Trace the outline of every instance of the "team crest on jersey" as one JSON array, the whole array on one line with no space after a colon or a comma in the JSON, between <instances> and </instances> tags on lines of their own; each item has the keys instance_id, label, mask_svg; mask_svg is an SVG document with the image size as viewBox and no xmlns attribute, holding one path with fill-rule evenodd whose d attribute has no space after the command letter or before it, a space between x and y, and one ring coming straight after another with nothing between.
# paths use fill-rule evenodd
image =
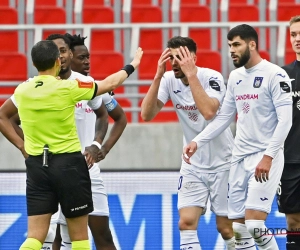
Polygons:
<instances>
[{"instance_id":1,"label":"team crest on jersey","mask_svg":"<svg viewBox=\"0 0 300 250\"><path fill-rule=\"evenodd\" d=\"M255 88L259 88L261 86L263 79L263 77L255 77L254 80L253 87Z\"/></svg>"},{"instance_id":2,"label":"team crest on jersey","mask_svg":"<svg viewBox=\"0 0 300 250\"><path fill-rule=\"evenodd\" d=\"M292 90L290 90L290 85L289 87L288 83L284 82L280 82L280 86L282 94L283 93L288 93Z\"/></svg>"},{"instance_id":3,"label":"team crest on jersey","mask_svg":"<svg viewBox=\"0 0 300 250\"><path fill-rule=\"evenodd\" d=\"M213 80L210 80L209 83L210 87L215 90L218 91L220 91L220 87L219 83Z\"/></svg>"}]
</instances>

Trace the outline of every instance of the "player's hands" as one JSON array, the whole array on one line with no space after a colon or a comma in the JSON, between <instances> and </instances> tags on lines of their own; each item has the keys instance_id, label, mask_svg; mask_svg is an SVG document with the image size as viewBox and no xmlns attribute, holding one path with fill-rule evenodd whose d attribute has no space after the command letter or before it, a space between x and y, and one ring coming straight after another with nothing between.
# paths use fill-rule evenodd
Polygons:
<instances>
[{"instance_id":1,"label":"player's hands","mask_svg":"<svg viewBox=\"0 0 300 250\"><path fill-rule=\"evenodd\" d=\"M255 178L257 182L267 182L265 181L269 180L269 173L271 168L272 162L272 157L265 155L264 155L262 159L258 164L255 170Z\"/></svg>"},{"instance_id":2,"label":"player's hands","mask_svg":"<svg viewBox=\"0 0 300 250\"><path fill-rule=\"evenodd\" d=\"M85 150L83 154L85 156L88 167L91 168L94 164L95 163L99 161L100 161L99 158L98 154L99 154L100 149L95 145L90 145L92 146L85 147Z\"/></svg>"},{"instance_id":3,"label":"player's hands","mask_svg":"<svg viewBox=\"0 0 300 250\"><path fill-rule=\"evenodd\" d=\"M156 76L154 77L160 78L162 77L166 70L166 63L169 59L170 55L170 49L168 48L164 50L160 57L158 61Z\"/></svg>"},{"instance_id":4,"label":"player's hands","mask_svg":"<svg viewBox=\"0 0 300 250\"><path fill-rule=\"evenodd\" d=\"M197 150L197 146L196 142L193 141L191 142L183 148L183 158L186 163L191 164L190 159L190 158Z\"/></svg>"},{"instance_id":5,"label":"player's hands","mask_svg":"<svg viewBox=\"0 0 300 250\"><path fill-rule=\"evenodd\" d=\"M27 159L29 156L25 150L24 145L20 148L20 150L25 159Z\"/></svg>"},{"instance_id":6,"label":"player's hands","mask_svg":"<svg viewBox=\"0 0 300 250\"><path fill-rule=\"evenodd\" d=\"M187 78L189 78L189 77L197 74L197 68L195 64L194 57L191 52L190 52L186 46L184 47L180 46L177 50L179 58L177 57L175 57L175 59L180 66L181 69Z\"/></svg>"},{"instance_id":7,"label":"player's hands","mask_svg":"<svg viewBox=\"0 0 300 250\"><path fill-rule=\"evenodd\" d=\"M141 61L143 55L143 51L142 48L139 47L136 51L135 55L131 63L130 64L136 69L139 65Z\"/></svg>"},{"instance_id":8,"label":"player's hands","mask_svg":"<svg viewBox=\"0 0 300 250\"><path fill-rule=\"evenodd\" d=\"M98 161L100 161L104 159L105 159L106 156L108 152L103 145L99 151L98 156Z\"/></svg>"}]
</instances>

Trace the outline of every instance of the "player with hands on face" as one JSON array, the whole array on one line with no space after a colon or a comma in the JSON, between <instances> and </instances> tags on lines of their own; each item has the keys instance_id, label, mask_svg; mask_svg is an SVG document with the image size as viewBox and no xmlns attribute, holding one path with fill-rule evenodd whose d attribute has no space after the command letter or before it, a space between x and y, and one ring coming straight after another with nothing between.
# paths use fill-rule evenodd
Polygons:
<instances>
[{"instance_id":1,"label":"player with hands on face","mask_svg":"<svg viewBox=\"0 0 300 250\"><path fill-rule=\"evenodd\" d=\"M167 48L162 53L158 61L157 71L150 87L142 103L142 107L141 115L144 121L148 121L152 120L168 100L171 100L175 109L183 131L183 143L185 145L206 127L216 114L224 98L226 89L222 75L217 71L207 68L196 67L196 62L197 58L196 53L197 47L195 43L191 38L178 36L172 38L168 41ZM227 186L231 154L233 143L233 137L229 128L217 138L197 152L196 156L192 162L192 166L182 161L178 186L178 207L180 219L178 224L180 232L180 250L192 248L195 250L201 249L199 239L197 233L198 223L201 215L205 213L208 199L210 199L211 205L211 209L216 215L216 220L217 228L225 242L228 250L234 250L234 238L232 228L232 223L227 217ZM166 71L166 64L168 59L172 67L172 71Z\"/></svg>"}]
</instances>

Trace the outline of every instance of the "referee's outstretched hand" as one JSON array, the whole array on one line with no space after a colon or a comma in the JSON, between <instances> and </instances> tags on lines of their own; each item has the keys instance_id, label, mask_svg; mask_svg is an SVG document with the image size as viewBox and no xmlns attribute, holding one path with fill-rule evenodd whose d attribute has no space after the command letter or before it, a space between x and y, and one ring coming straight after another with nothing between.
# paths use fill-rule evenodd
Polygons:
<instances>
[{"instance_id":1,"label":"referee's outstretched hand","mask_svg":"<svg viewBox=\"0 0 300 250\"><path fill-rule=\"evenodd\" d=\"M197 146L196 142L193 141L191 142L183 148L183 159L186 163L191 164L190 159L190 158L197 150Z\"/></svg>"},{"instance_id":2,"label":"referee's outstretched hand","mask_svg":"<svg viewBox=\"0 0 300 250\"><path fill-rule=\"evenodd\" d=\"M136 51L136 52L133 59L131 63L130 63L134 68L135 69L139 66L143 55L143 51L141 47L139 47Z\"/></svg>"}]
</instances>

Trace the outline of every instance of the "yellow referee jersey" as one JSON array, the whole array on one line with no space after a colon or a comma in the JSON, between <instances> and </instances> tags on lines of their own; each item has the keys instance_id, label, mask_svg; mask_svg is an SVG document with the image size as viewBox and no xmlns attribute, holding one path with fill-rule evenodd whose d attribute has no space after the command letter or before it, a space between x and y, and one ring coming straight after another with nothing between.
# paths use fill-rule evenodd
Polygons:
<instances>
[{"instance_id":1,"label":"yellow referee jersey","mask_svg":"<svg viewBox=\"0 0 300 250\"><path fill-rule=\"evenodd\" d=\"M25 147L26 152L30 155L38 155L42 154L44 145L49 144L49 151L55 154L62 153L68 153L81 151L81 148L77 133L74 114L75 110L75 104L82 100L90 100L95 96L96 90L96 84L93 82L82 82L75 80L58 80L54 77L49 75L41 75L30 79L30 80L19 85L16 89L14 95L20 118L22 127L24 133Z\"/></svg>"}]
</instances>

